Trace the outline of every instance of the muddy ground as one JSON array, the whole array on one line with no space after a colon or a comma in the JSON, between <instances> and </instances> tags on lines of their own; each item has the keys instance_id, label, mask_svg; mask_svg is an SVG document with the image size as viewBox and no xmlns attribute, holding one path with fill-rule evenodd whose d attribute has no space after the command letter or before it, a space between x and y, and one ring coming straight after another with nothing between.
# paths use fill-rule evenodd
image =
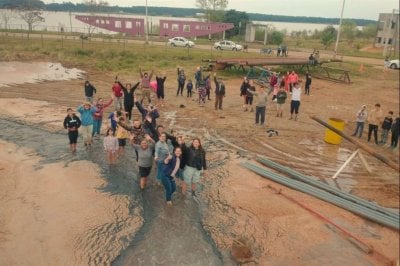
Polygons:
<instances>
[{"instance_id":1,"label":"muddy ground","mask_svg":"<svg viewBox=\"0 0 400 266\"><path fill-rule=\"evenodd\" d=\"M310 119L308 115L316 115L325 120L332 117L342 119L346 122L345 133L352 134L355 124L355 114L363 103L371 110L374 104L379 102L385 115L389 110L399 113L399 90L398 71L383 72L378 66L374 75L367 74L354 78L352 84L343 84L314 79L310 96L302 95L299 121L288 120L289 104L285 106L283 118L275 117L275 106L271 101L267 113L267 127L254 126L254 113L241 110L242 100L239 96L240 78L225 79L227 90L222 111L214 111L213 98L203 108L187 97L175 96L176 91L175 70L167 74L165 106L157 105L161 113L160 123L166 125L168 129L175 128L183 134L188 130L198 133L209 147L208 160L212 167L203 180L203 190L199 197L203 215L202 225L209 233L220 250L233 253L239 261L264 265L385 265L398 259L399 241L397 232L366 220L322 201L278 185L246 170L239 165L244 160L251 160L257 155L262 155L305 174L331 182L330 178L356 147L345 140L339 145L328 145L323 140L326 129ZM49 81L34 84L23 84L0 88L0 113L2 118L25 122L52 131L59 131L66 107L77 107L83 101L83 80ZM342 188L356 195L390 208L399 209L399 176L397 172L373 157L363 153L373 171L369 174L356 157L339 177L338 182ZM278 189L320 212L360 238L377 251L374 255L368 255L361 251L319 219L297 205L274 192L268 185ZM103 73L90 69L82 69L88 72L98 91L97 97L110 98L113 73ZM394 161L399 163L399 152L388 147L367 144L372 148ZM279 132L279 136L267 137L266 128L273 128ZM139 79L135 76L120 76L120 80L133 82ZM8 168L1 167L3 177ZM366 143L366 130L361 142ZM190 75L195 71L186 70ZM134 116L139 117L135 109Z\"/></svg>"}]
</instances>

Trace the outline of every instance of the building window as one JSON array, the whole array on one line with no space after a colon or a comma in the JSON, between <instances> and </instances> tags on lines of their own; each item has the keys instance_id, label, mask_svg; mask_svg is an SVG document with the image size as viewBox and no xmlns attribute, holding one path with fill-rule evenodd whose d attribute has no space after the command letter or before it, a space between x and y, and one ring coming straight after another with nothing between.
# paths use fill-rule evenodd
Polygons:
<instances>
[{"instance_id":1,"label":"building window","mask_svg":"<svg viewBox=\"0 0 400 266\"><path fill-rule=\"evenodd\" d=\"M108 20L104 21L107 23L105 24L110 24L110 21Z\"/></svg>"},{"instance_id":2,"label":"building window","mask_svg":"<svg viewBox=\"0 0 400 266\"><path fill-rule=\"evenodd\" d=\"M190 25L184 25L183 27L183 31L186 32L190 32Z\"/></svg>"},{"instance_id":3,"label":"building window","mask_svg":"<svg viewBox=\"0 0 400 266\"><path fill-rule=\"evenodd\" d=\"M122 21L115 21L115 27L117 28L121 28L122 27L121 22Z\"/></svg>"},{"instance_id":4,"label":"building window","mask_svg":"<svg viewBox=\"0 0 400 266\"><path fill-rule=\"evenodd\" d=\"M168 29L169 24L167 23L163 23L163 29Z\"/></svg>"},{"instance_id":5,"label":"building window","mask_svg":"<svg viewBox=\"0 0 400 266\"><path fill-rule=\"evenodd\" d=\"M172 28L171 26L172 30L173 31L179 31L179 25L177 24L172 24Z\"/></svg>"},{"instance_id":6,"label":"building window","mask_svg":"<svg viewBox=\"0 0 400 266\"><path fill-rule=\"evenodd\" d=\"M125 24L125 28L130 29L132 29L132 22L130 21L126 21Z\"/></svg>"},{"instance_id":7,"label":"building window","mask_svg":"<svg viewBox=\"0 0 400 266\"><path fill-rule=\"evenodd\" d=\"M195 28L196 30L200 30L200 25L196 25Z\"/></svg>"},{"instance_id":8,"label":"building window","mask_svg":"<svg viewBox=\"0 0 400 266\"><path fill-rule=\"evenodd\" d=\"M104 24L106 22L103 20L101 20L101 24Z\"/></svg>"},{"instance_id":9,"label":"building window","mask_svg":"<svg viewBox=\"0 0 400 266\"><path fill-rule=\"evenodd\" d=\"M378 30L383 30L384 28L385 23L382 21L380 21L378 26Z\"/></svg>"},{"instance_id":10,"label":"building window","mask_svg":"<svg viewBox=\"0 0 400 266\"><path fill-rule=\"evenodd\" d=\"M135 24L136 27L139 28L141 27L141 22L139 21L138 20Z\"/></svg>"},{"instance_id":11,"label":"building window","mask_svg":"<svg viewBox=\"0 0 400 266\"><path fill-rule=\"evenodd\" d=\"M388 44L391 45L392 43L392 38L389 38L388 40Z\"/></svg>"},{"instance_id":12,"label":"building window","mask_svg":"<svg viewBox=\"0 0 400 266\"><path fill-rule=\"evenodd\" d=\"M201 26L201 30L206 30L208 28L205 26Z\"/></svg>"},{"instance_id":13,"label":"building window","mask_svg":"<svg viewBox=\"0 0 400 266\"><path fill-rule=\"evenodd\" d=\"M377 38L376 42L380 44L382 42L382 38L381 37L377 37Z\"/></svg>"},{"instance_id":14,"label":"building window","mask_svg":"<svg viewBox=\"0 0 400 266\"><path fill-rule=\"evenodd\" d=\"M99 24L99 20L97 18L95 22L97 24Z\"/></svg>"},{"instance_id":15,"label":"building window","mask_svg":"<svg viewBox=\"0 0 400 266\"><path fill-rule=\"evenodd\" d=\"M394 29L396 25L397 24L393 21L391 21L391 29Z\"/></svg>"}]
</instances>

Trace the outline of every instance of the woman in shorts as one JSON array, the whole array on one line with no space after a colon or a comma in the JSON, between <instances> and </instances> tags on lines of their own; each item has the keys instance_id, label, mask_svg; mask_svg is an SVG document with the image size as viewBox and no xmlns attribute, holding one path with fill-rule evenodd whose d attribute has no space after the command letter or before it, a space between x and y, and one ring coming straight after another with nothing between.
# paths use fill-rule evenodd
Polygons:
<instances>
[{"instance_id":1,"label":"woman in shorts","mask_svg":"<svg viewBox=\"0 0 400 266\"><path fill-rule=\"evenodd\" d=\"M146 135L146 138L141 140L140 145L134 144L132 144L133 147L137 154L138 167L140 179L140 187L142 190L145 189L147 182L147 178L150 174L154 158L153 159L154 147L155 147L154 142L150 137L149 135ZM131 141L134 142L133 135L131 137Z\"/></svg>"},{"instance_id":2,"label":"woman in shorts","mask_svg":"<svg viewBox=\"0 0 400 266\"><path fill-rule=\"evenodd\" d=\"M186 165L184 169L183 175L184 177L184 181L182 185L182 194L186 196L187 186L191 186L192 195L195 195L196 186L200 179L201 175L207 168L205 155L205 151L202 147L201 142L199 138L194 138L191 145L187 150Z\"/></svg>"}]
</instances>

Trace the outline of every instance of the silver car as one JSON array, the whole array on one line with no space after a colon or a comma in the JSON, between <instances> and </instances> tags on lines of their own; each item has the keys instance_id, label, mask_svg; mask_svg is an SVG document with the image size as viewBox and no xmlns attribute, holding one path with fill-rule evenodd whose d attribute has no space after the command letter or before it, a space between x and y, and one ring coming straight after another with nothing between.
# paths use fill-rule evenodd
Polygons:
<instances>
[{"instance_id":1,"label":"silver car","mask_svg":"<svg viewBox=\"0 0 400 266\"><path fill-rule=\"evenodd\" d=\"M220 41L215 43L214 46L215 49L220 50L226 50L239 51L243 49L242 45L237 44L231 41L229 41L223 40L225 41Z\"/></svg>"},{"instance_id":2,"label":"silver car","mask_svg":"<svg viewBox=\"0 0 400 266\"><path fill-rule=\"evenodd\" d=\"M183 37L176 37L169 39L169 44L172 46L189 47L193 47L195 45L194 42L190 41Z\"/></svg>"}]
</instances>

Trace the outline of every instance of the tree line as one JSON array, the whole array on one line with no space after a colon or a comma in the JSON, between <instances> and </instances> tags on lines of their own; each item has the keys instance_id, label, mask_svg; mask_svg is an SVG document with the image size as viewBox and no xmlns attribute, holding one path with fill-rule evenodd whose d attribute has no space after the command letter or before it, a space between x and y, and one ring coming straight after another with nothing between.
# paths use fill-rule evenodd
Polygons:
<instances>
[{"instance_id":1,"label":"tree line","mask_svg":"<svg viewBox=\"0 0 400 266\"><path fill-rule=\"evenodd\" d=\"M56 3L52 3L46 4L39 0L0 0L0 8L15 8L28 4L44 10L50 11L77 12L91 12L92 10L90 2L97 2L95 1L87 0L86 2L74 4L70 2ZM256 13L248 13L244 12L248 15L249 20L256 21L284 22L297 23L310 23L334 25L339 23L339 18L308 17L302 16L291 16L275 15ZM160 7L148 6L148 14L152 16L192 17L196 17L199 13L204 13L205 9L199 5L197 8L184 8ZM145 6L134 6L130 7L110 6L106 1L101 4L98 4L96 12L113 13L119 13L121 12L135 14L145 14ZM355 22L357 26L363 26L377 22L373 20L361 19L350 19ZM216 18L211 18L212 22ZM219 1L212 1L214 3ZM205 2L211 2L209 1L202 1Z\"/></svg>"}]
</instances>

